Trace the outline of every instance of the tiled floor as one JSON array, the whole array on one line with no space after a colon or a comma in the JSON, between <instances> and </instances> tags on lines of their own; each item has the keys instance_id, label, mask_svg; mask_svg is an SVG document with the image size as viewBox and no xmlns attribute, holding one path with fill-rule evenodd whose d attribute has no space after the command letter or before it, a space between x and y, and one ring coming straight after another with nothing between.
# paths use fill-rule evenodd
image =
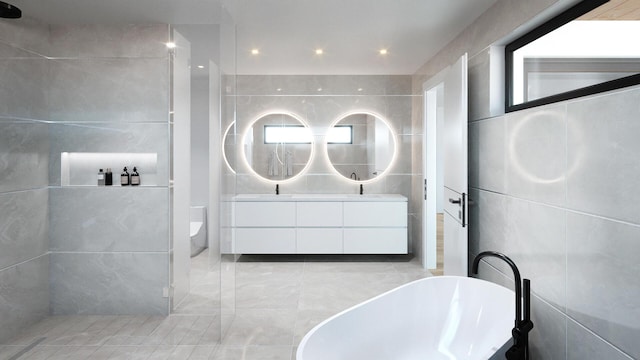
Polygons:
<instances>
[{"instance_id":1,"label":"tiled floor","mask_svg":"<svg viewBox=\"0 0 640 360\"><path fill-rule=\"evenodd\" d=\"M413 280L428 276L430 272L422 270L418 261L408 256L242 256L235 264L235 316L220 343L220 310L219 273L206 271L206 252L192 264L192 292L170 317L128 316L54 316L46 319L6 344L0 346L0 359L151 359L294 360L296 346L308 330L327 317L381 293Z\"/></svg>"}]
</instances>

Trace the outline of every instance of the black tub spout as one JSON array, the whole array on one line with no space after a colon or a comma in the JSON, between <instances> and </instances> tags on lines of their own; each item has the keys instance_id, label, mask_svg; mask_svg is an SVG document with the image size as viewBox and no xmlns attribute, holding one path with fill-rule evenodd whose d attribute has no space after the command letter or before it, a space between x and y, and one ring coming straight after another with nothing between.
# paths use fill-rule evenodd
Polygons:
<instances>
[{"instance_id":1,"label":"black tub spout","mask_svg":"<svg viewBox=\"0 0 640 360\"><path fill-rule=\"evenodd\" d=\"M472 269L472 274L477 275L480 260L485 257L495 257L500 259L507 263L511 268L514 274L515 306L515 325L512 331L513 345L506 351L506 359L511 360L529 360L528 334L534 326L530 318L530 280L526 279L522 282L519 270L513 261L508 257L502 253L490 251L485 251L476 256L473 262ZM522 315L522 304L524 304L524 318Z\"/></svg>"}]
</instances>

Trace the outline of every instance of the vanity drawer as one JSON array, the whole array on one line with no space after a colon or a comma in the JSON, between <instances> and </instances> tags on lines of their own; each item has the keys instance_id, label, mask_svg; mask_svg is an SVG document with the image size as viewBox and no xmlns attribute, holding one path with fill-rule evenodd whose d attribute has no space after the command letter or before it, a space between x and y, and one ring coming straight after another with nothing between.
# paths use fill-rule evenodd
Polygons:
<instances>
[{"instance_id":1,"label":"vanity drawer","mask_svg":"<svg viewBox=\"0 0 640 360\"><path fill-rule=\"evenodd\" d=\"M304 254L343 254L343 232L342 228L297 228L297 253Z\"/></svg>"},{"instance_id":2,"label":"vanity drawer","mask_svg":"<svg viewBox=\"0 0 640 360\"><path fill-rule=\"evenodd\" d=\"M295 227L296 215L296 211L295 202L285 202L264 201L260 202L235 202L235 226L240 227Z\"/></svg>"},{"instance_id":3,"label":"vanity drawer","mask_svg":"<svg viewBox=\"0 0 640 360\"><path fill-rule=\"evenodd\" d=\"M298 202L297 205L296 225L299 227L340 227L343 223L343 207L342 202Z\"/></svg>"},{"instance_id":4,"label":"vanity drawer","mask_svg":"<svg viewBox=\"0 0 640 360\"><path fill-rule=\"evenodd\" d=\"M292 228L235 228L234 252L244 254L292 254L296 252L296 230Z\"/></svg>"},{"instance_id":5,"label":"vanity drawer","mask_svg":"<svg viewBox=\"0 0 640 360\"><path fill-rule=\"evenodd\" d=\"M407 227L407 202L344 202L344 226L347 227Z\"/></svg>"},{"instance_id":6,"label":"vanity drawer","mask_svg":"<svg viewBox=\"0 0 640 360\"><path fill-rule=\"evenodd\" d=\"M344 229L344 254L407 254L408 248L407 228L351 228L349 229Z\"/></svg>"}]
</instances>

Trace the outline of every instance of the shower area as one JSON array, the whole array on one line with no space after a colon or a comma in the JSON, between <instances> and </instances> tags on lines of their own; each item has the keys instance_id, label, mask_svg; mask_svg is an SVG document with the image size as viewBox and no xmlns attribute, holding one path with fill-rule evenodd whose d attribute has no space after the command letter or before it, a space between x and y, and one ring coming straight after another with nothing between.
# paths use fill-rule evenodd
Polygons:
<instances>
[{"instance_id":1,"label":"shower area","mask_svg":"<svg viewBox=\"0 0 640 360\"><path fill-rule=\"evenodd\" d=\"M221 119L234 115L233 89L235 65L234 24L227 10L218 4L215 24L194 25L158 23L57 23L29 14L25 7L21 18L9 19L3 15L7 4L1 3L0 36L0 323L0 358L17 358L38 344L63 344L94 345L110 331L115 335L106 337L117 345L152 335L149 329L159 329L168 321L165 338L186 324L202 333L196 338L206 346L219 343L225 323L225 300L222 289L227 281L225 261L218 249L225 218L220 216L219 200L226 193L229 180L219 171ZM192 268L189 239L189 208L193 205L208 208L204 220L209 228L199 267ZM194 275L201 281L205 275L208 294L206 318L175 310L187 301L193 301ZM135 166L140 182L138 186L126 185L123 174L126 166L128 184ZM192 131L205 135L195 146L190 138Z\"/></svg>"}]
</instances>

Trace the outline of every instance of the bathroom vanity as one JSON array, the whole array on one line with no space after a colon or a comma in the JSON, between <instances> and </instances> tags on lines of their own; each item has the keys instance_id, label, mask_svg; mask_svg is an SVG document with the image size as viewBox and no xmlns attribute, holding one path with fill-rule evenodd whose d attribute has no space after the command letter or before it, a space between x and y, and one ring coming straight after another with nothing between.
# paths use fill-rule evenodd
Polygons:
<instances>
[{"instance_id":1,"label":"bathroom vanity","mask_svg":"<svg viewBox=\"0 0 640 360\"><path fill-rule=\"evenodd\" d=\"M232 252L238 254L406 254L408 249L407 226L407 198L401 195L373 194L366 195L336 194L290 194L284 195L250 194L242 194L234 197L233 240Z\"/></svg>"}]
</instances>

